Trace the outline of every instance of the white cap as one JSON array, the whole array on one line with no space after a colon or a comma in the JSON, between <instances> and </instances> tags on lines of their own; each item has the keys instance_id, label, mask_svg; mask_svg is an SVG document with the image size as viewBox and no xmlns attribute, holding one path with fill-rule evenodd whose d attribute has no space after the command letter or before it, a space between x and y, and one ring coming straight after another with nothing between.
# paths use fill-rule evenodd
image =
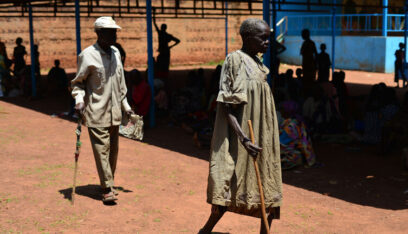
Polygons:
<instances>
[{"instance_id":1,"label":"white cap","mask_svg":"<svg viewBox=\"0 0 408 234\"><path fill-rule=\"evenodd\" d=\"M118 25L116 23L112 18L113 17L108 16L105 16L97 18L94 24L94 28L96 29L109 28L117 29L121 29L122 28Z\"/></svg>"}]
</instances>

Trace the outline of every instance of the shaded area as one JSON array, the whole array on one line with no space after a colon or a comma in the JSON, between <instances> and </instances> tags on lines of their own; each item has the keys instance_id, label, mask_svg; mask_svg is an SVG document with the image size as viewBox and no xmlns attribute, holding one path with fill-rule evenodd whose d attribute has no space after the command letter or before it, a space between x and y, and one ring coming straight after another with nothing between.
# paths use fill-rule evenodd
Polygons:
<instances>
[{"instance_id":1,"label":"shaded area","mask_svg":"<svg viewBox=\"0 0 408 234\"><path fill-rule=\"evenodd\" d=\"M102 190L100 186L101 185L89 184L88 185L78 186L76 187L75 194L91 198L95 200L97 200L101 201L102 199ZM72 201L72 187L68 188L60 190L59 189L59 193L63 194L65 199ZM125 189L122 187L113 187L120 192L128 193L133 192L133 191Z\"/></svg>"},{"instance_id":2,"label":"shaded area","mask_svg":"<svg viewBox=\"0 0 408 234\"><path fill-rule=\"evenodd\" d=\"M408 195L403 193L408 187L408 173L403 169L402 160L397 152L391 153L385 156L377 154L378 150L376 146L356 145L347 145L320 143L316 143L315 148L318 159L325 166L318 168L297 168L293 170L283 172L283 179L284 183L288 184L357 204L361 205L393 210L408 209Z\"/></svg>"},{"instance_id":3,"label":"shaded area","mask_svg":"<svg viewBox=\"0 0 408 234\"><path fill-rule=\"evenodd\" d=\"M408 209L408 195L403 193L408 187L408 172L404 171L402 163L402 159L397 152L393 152L384 156L378 154L379 150L376 146L369 146L361 144L349 144L345 145L319 142L314 143L318 161L323 165L317 168L310 168L298 167L292 170L283 171L283 183L305 189L353 203L361 205L394 210ZM209 150L205 149L199 149L194 146L190 135L184 132L182 128L168 127L160 127L148 131L145 141L149 144L174 151L205 160L209 160Z\"/></svg>"},{"instance_id":4,"label":"shaded area","mask_svg":"<svg viewBox=\"0 0 408 234\"><path fill-rule=\"evenodd\" d=\"M318 168L307 168L300 167L293 170L283 172L284 183L360 205L395 210L408 209L408 195L403 193L408 187L408 173L403 170L402 161L398 152L392 152L384 156L377 154L378 150L377 146L339 144L315 142L314 145L318 160L325 166ZM193 144L192 135L185 132L182 128L165 123L161 123L155 129L146 129L144 142L159 147L204 160L209 160L209 149L199 149ZM67 110L68 103L64 103L64 97L57 97L28 100L27 98L1 98L0 100L49 115ZM78 195L84 196L101 201L99 185L86 185L78 186L76 191ZM348 84L351 93L365 95L372 85ZM72 189L68 188L59 191L65 198L70 200ZM400 89L396 92L401 95L406 89Z\"/></svg>"}]
</instances>

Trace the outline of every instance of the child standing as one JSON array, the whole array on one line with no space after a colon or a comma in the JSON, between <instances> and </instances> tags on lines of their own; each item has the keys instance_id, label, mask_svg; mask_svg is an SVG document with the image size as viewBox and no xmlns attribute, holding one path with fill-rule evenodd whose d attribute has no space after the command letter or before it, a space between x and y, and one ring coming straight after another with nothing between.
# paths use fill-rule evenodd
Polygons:
<instances>
[{"instance_id":1,"label":"child standing","mask_svg":"<svg viewBox=\"0 0 408 234\"><path fill-rule=\"evenodd\" d=\"M321 51L322 52L317 55L318 73L318 81L320 82L329 81L330 72L330 68L331 64L330 57L325 51L326 50L326 46L323 42L320 47Z\"/></svg>"}]
</instances>

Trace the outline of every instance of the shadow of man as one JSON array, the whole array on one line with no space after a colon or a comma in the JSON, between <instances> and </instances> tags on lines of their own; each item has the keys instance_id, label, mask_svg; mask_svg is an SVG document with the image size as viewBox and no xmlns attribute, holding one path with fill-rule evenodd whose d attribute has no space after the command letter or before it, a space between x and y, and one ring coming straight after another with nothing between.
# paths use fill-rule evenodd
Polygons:
<instances>
[{"instance_id":1,"label":"shadow of man","mask_svg":"<svg viewBox=\"0 0 408 234\"><path fill-rule=\"evenodd\" d=\"M91 184L87 184L89 185L77 186L76 189L76 194L79 195L91 198L95 200L101 201L102 199L101 192L102 194L102 189L99 185ZM64 195L64 199L69 199L67 200L72 201L72 187L68 188L60 190L58 192ZM133 191L126 189L122 187L115 187L113 188L121 192L128 193L133 192Z\"/></svg>"}]
</instances>

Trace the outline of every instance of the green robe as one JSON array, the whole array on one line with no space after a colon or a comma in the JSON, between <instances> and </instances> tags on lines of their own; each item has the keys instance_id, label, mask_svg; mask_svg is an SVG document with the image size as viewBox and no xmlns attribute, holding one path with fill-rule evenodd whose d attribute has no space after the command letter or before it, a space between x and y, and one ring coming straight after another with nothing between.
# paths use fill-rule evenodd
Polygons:
<instances>
[{"instance_id":1,"label":"green robe","mask_svg":"<svg viewBox=\"0 0 408 234\"><path fill-rule=\"evenodd\" d=\"M256 61L242 51L238 50L228 55L223 65L220 83L220 89L217 99L218 105L215 126L212 141L210 164L207 192L207 202L214 205L227 206L228 211L257 217L261 217L260 206L260 198L253 160L239 141L234 131L229 125L221 103L233 104L232 112L246 135L250 136L247 120L251 120L253 125L255 140L263 150L258 156L257 161L259 168L264 191L265 203L268 212L281 205L282 197L282 186L280 156L279 133L274 101L272 94L266 79L269 72L268 68L261 63Z\"/></svg>"}]
</instances>

